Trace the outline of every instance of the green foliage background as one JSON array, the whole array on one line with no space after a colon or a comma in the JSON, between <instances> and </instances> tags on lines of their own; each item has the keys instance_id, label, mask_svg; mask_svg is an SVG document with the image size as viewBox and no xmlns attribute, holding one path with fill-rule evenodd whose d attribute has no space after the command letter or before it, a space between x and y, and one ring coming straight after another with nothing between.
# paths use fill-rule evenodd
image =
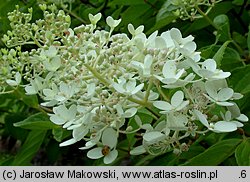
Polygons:
<instances>
[{"instance_id":1,"label":"green foliage background","mask_svg":"<svg viewBox=\"0 0 250 182\"><path fill-rule=\"evenodd\" d=\"M101 12L103 16L98 25L107 29L105 21L107 16L111 16L115 19L122 18L122 22L116 30L118 32L127 32L127 24L132 23L136 28L143 23L147 35L157 30L160 32L176 27L180 29L184 37L190 34L193 35L203 58L213 57L217 62L221 69L233 73L228 80L231 87L236 91L244 94L244 98L238 101L239 107L243 113L250 117L250 28L250 0L225 0L215 5L215 6L207 16L213 21L212 25L206 18L197 19L193 21L189 20L184 21L179 19L173 14L172 9L168 0L76 0L67 7L67 8L61 4L56 4L72 16L72 28L83 23L89 23L88 16L89 13L95 14ZM70 136L70 133L57 126L50 122L48 116L42 112L38 104L38 98L35 96L26 96L22 90L16 90L13 94L8 94L0 95L0 165L104 165L102 160L93 161L87 158L85 152L77 149L85 144L79 143L69 147L60 148L58 143ZM231 133L221 134L210 133L207 135L188 141L191 145L189 151L184 152L177 156L171 152L159 156L143 155L134 157L129 155L127 150L127 146L132 146L135 141L129 136L124 138L118 145L119 153L119 157L112 165L232 165L250 165L250 126L249 121L245 126L237 131ZM54 0L42 1L44 0L0 0L0 37L10 28L7 13L15 9L15 5L19 5L21 11L26 12L29 7L33 7L33 20L42 18L42 11L38 8L38 3L50 3ZM141 112L140 115L144 119L144 123L149 122L146 113ZM0 48L5 47L4 43L0 41Z\"/></svg>"}]
</instances>

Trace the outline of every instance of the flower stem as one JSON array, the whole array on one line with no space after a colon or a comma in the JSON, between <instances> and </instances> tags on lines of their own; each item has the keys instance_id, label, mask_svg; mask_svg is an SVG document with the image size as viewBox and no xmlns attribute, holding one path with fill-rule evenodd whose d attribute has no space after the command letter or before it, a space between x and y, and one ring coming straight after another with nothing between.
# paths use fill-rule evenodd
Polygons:
<instances>
[{"instance_id":1,"label":"flower stem","mask_svg":"<svg viewBox=\"0 0 250 182\"><path fill-rule=\"evenodd\" d=\"M158 83L155 83L155 85L157 89L160 94L165 100L165 101L169 101L170 100L164 93L159 85L159 81Z\"/></svg>"},{"instance_id":2,"label":"flower stem","mask_svg":"<svg viewBox=\"0 0 250 182\"><path fill-rule=\"evenodd\" d=\"M196 4L195 8L209 23L211 25L217 30L219 30L219 27L205 14Z\"/></svg>"},{"instance_id":3,"label":"flower stem","mask_svg":"<svg viewBox=\"0 0 250 182\"><path fill-rule=\"evenodd\" d=\"M139 100L132 97L128 97L128 100L135 103L145 107L153 114L154 119L158 119L158 114L152 110L152 104L148 102L146 102L143 100ZM88 64L84 64L85 67L100 81L107 87L110 87L110 85L109 81L108 81L99 73L92 67Z\"/></svg>"},{"instance_id":4,"label":"flower stem","mask_svg":"<svg viewBox=\"0 0 250 182\"><path fill-rule=\"evenodd\" d=\"M104 77L100 74L93 68L89 65L88 64L84 64L85 67L97 78L106 86L109 87L110 83L104 78L102 78Z\"/></svg>"},{"instance_id":5,"label":"flower stem","mask_svg":"<svg viewBox=\"0 0 250 182\"><path fill-rule=\"evenodd\" d=\"M153 78L151 77L149 81L149 82L146 92L145 96L144 101L147 102L150 94L150 91L153 85Z\"/></svg>"}]
</instances>

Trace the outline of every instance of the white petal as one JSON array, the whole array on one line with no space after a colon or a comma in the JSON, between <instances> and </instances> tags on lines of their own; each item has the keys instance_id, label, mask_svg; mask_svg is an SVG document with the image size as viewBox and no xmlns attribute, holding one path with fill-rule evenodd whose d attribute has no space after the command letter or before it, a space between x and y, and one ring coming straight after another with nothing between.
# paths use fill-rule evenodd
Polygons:
<instances>
[{"instance_id":1,"label":"white petal","mask_svg":"<svg viewBox=\"0 0 250 182\"><path fill-rule=\"evenodd\" d=\"M142 122L139 116L137 114L134 118L138 126L141 126L142 124Z\"/></svg>"},{"instance_id":2,"label":"white petal","mask_svg":"<svg viewBox=\"0 0 250 182\"><path fill-rule=\"evenodd\" d=\"M230 112L232 114L232 118L236 118L240 116L241 115L239 107L235 104L232 106L228 106L227 108Z\"/></svg>"},{"instance_id":3,"label":"white petal","mask_svg":"<svg viewBox=\"0 0 250 182\"><path fill-rule=\"evenodd\" d=\"M152 103L154 104L153 105L157 108L164 111L169 111L173 109L173 106L168 103L169 102L161 101L156 101Z\"/></svg>"},{"instance_id":4,"label":"white petal","mask_svg":"<svg viewBox=\"0 0 250 182\"><path fill-rule=\"evenodd\" d=\"M98 148L91 149L91 150L87 152L87 157L91 159L98 159L104 156L102 153L102 147L98 147Z\"/></svg>"},{"instance_id":5,"label":"white petal","mask_svg":"<svg viewBox=\"0 0 250 182\"><path fill-rule=\"evenodd\" d=\"M199 118L199 120L204 126L209 127L209 126L208 122L206 118L200 111L196 110L193 111L193 112L197 118L198 120Z\"/></svg>"},{"instance_id":6,"label":"white petal","mask_svg":"<svg viewBox=\"0 0 250 182\"><path fill-rule=\"evenodd\" d=\"M233 89L229 88L222 88L218 93L218 100L221 101L226 101L232 97L234 93Z\"/></svg>"},{"instance_id":7,"label":"white petal","mask_svg":"<svg viewBox=\"0 0 250 182\"><path fill-rule=\"evenodd\" d=\"M234 123L235 123L237 127L242 127L245 126L241 123L237 121L230 121Z\"/></svg>"},{"instance_id":8,"label":"white petal","mask_svg":"<svg viewBox=\"0 0 250 182\"><path fill-rule=\"evenodd\" d=\"M21 82L21 78L22 80L21 74L18 72L16 72L15 76L15 80L17 84L20 84Z\"/></svg>"},{"instance_id":9,"label":"white petal","mask_svg":"<svg viewBox=\"0 0 250 182\"><path fill-rule=\"evenodd\" d=\"M133 95L142 90L144 86L144 83L143 83L139 85L135 87L135 89L130 93Z\"/></svg>"},{"instance_id":10,"label":"white petal","mask_svg":"<svg viewBox=\"0 0 250 182\"><path fill-rule=\"evenodd\" d=\"M81 140L87 133L88 135L88 129L85 125L81 125L83 126L74 129L72 133L73 138L76 138L74 139L78 141Z\"/></svg>"},{"instance_id":11,"label":"white petal","mask_svg":"<svg viewBox=\"0 0 250 182\"><path fill-rule=\"evenodd\" d=\"M189 100L185 101L183 101L178 107L177 106L175 110L178 111L182 110L184 108L189 104Z\"/></svg>"},{"instance_id":12,"label":"white petal","mask_svg":"<svg viewBox=\"0 0 250 182\"><path fill-rule=\"evenodd\" d=\"M221 106L233 106L235 104L231 102L217 102L215 103Z\"/></svg>"},{"instance_id":13,"label":"white petal","mask_svg":"<svg viewBox=\"0 0 250 182\"><path fill-rule=\"evenodd\" d=\"M6 80L6 83L11 86L17 86L19 84L14 80Z\"/></svg>"},{"instance_id":14,"label":"white petal","mask_svg":"<svg viewBox=\"0 0 250 182\"><path fill-rule=\"evenodd\" d=\"M150 36L149 36L147 41L148 43L149 44L153 42L154 41L155 41L156 36L157 38L158 31L153 32Z\"/></svg>"},{"instance_id":15,"label":"white petal","mask_svg":"<svg viewBox=\"0 0 250 182\"><path fill-rule=\"evenodd\" d=\"M143 139L148 142L154 142L160 140L160 139L165 137L166 136L162 133L158 131L150 131L152 132L148 132L143 135Z\"/></svg>"},{"instance_id":16,"label":"white petal","mask_svg":"<svg viewBox=\"0 0 250 182\"><path fill-rule=\"evenodd\" d=\"M131 35L135 35L135 30L133 25L129 23L128 26L128 30Z\"/></svg>"},{"instance_id":17,"label":"white petal","mask_svg":"<svg viewBox=\"0 0 250 182\"><path fill-rule=\"evenodd\" d=\"M218 132L231 132L237 130L237 125L235 123L231 122L224 121L220 121L214 124L214 130Z\"/></svg>"},{"instance_id":18,"label":"white petal","mask_svg":"<svg viewBox=\"0 0 250 182\"><path fill-rule=\"evenodd\" d=\"M95 144L96 146L96 143L90 140L91 141L86 142L84 147L78 148L81 150L89 149L90 148L94 146Z\"/></svg>"},{"instance_id":19,"label":"white petal","mask_svg":"<svg viewBox=\"0 0 250 182\"><path fill-rule=\"evenodd\" d=\"M74 119L75 119L77 111L77 106L73 104L74 105L71 105L68 111L68 116L69 120Z\"/></svg>"},{"instance_id":20,"label":"white petal","mask_svg":"<svg viewBox=\"0 0 250 182\"><path fill-rule=\"evenodd\" d=\"M241 115L235 119L238 119L239 121L246 122L249 120L247 116L243 114L239 114Z\"/></svg>"},{"instance_id":21,"label":"white petal","mask_svg":"<svg viewBox=\"0 0 250 182\"><path fill-rule=\"evenodd\" d=\"M185 69L180 69L182 70L179 70L175 77L177 80L182 76L185 71Z\"/></svg>"},{"instance_id":22,"label":"white petal","mask_svg":"<svg viewBox=\"0 0 250 182\"><path fill-rule=\"evenodd\" d=\"M183 101L184 97L184 93L182 91L179 91L175 92L176 93L172 96L171 101L171 105L175 106L176 107L180 105Z\"/></svg>"},{"instance_id":23,"label":"white petal","mask_svg":"<svg viewBox=\"0 0 250 182\"><path fill-rule=\"evenodd\" d=\"M216 88L214 86L213 82L209 82L209 81L205 83L205 87L206 91L210 97L211 97L215 100L217 100L218 96Z\"/></svg>"},{"instance_id":24,"label":"white petal","mask_svg":"<svg viewBox=\"0 0 250 182\"><path fill-rule=\"evenodd\" d=\"M121 84L114 83L112 84L114 88L114 89L118 92L123 94L125 91L125 90Z\"/></svg>"},{"instance_id":25,"label":"white petal","mask_svg":"<svg viewBox=\"0 0 250 182\"><path fill-rule=\"evenodd\" d=\"M184 48L187 49L189 49L187 50L191 53L195 51L197 46L196 47L196 43L194 42L187 42L189 43L185 44Z\"/></svg>"},{"instance_id":26,"label":"white petal","mask_svg":"<svg viewBox=\"0 0 250 182\"><path fill-rule=\"evenodd\" d=\"M232 74L229 72L222 72L218 73L212 76L214 77L211 78L218 79L223 79L227 78Z\"/></svg>"},{"instance_id":27,"label":"white petal","mask_svg":"<svg viewBox=\"0 0 250 182\"><path fill-rule=\"evenodd\" d=\"M66 141L64 141L64 142L59 144L60 147L71 145L77 142L73 137L72 139L70 139Z\"/></svg>"},{"instance_id":28,"label":"white petal","mask_svg":"<svg viewBox=\"0 0 250 182\"><path fill-rule=\"evenodd\" d=\"M111 27L114 27L115 23L113 18L110 16L109 15L106 19L107 24Z\"/></svg>"},{"instance_id":29,"label":"white petal","mask_svg":"<svg viewBox=\"0 0 250 182\"><path fill-rule=\"evenodd\" d=\"M143 63L141 63L137 61L131 61L131 64L137 68L137 69L142 70L143 66L144 66Z\"/></svg>"},{"instance_id":30,"label":"white petal","mask_svg":"<svg viewBox=\"0 0 250 182\"><path fill-rule=\"evenodd\" d=\"M58 125L61 125L65 123L66 121L62 118L54 114L50 116L50 120L54 123Z\"/></svg>"},{"instance_id":31,"label":"white petal","mask_svg":"<svg viewBox=\"0 0 250 182\"><path fill-rule=\"evenodd\" d=\"M244 96L240 93L234 93L233 96L232 100L233 99L237 100L242 98Z\"/></svg>"},{"instance_id":32,"label":"white petal","mask_svg":"<svg viewBox=\"0 0 250 182\"><path fill-rule=\"evenodd\" d=\"M117 150L114 150L110 151L110 153L106 156L104 158L104 162L105 164L109 164L113 162L117 157L118 155L118 151Z\"/></svg>"},{"instance_id":33,"label":"white petal","mask_svg":"<svg viewBox=\"0 0 250 182\"><path fill-rule=\"evenodd\" d=\"M164 39L160 37L156 37L155 40L155 48L160 48L161 49L166 48L166 44Z\"/></svg>"},{"instance_id":34,"label":"white petal","mask_svg":"<svg viewBox=\"0 0 250 182\"><path fill-rule=\"evenodd\" d=\"M161 35L161 36L165 41L167 45L168 48L172 47L176 46L175 45L172 38L171 39L170 31L165 31L167 32L163 32Z\"/></svg>"},{"instance_id":35,"label":"white petal","mask_svg":"<svg viewBox=\"0 0 250 182\"><path fill-rule=\"evenodd\" d=\"M182 42L182 35L180 31L181 30L179 30L176 28L172 28L170 31L171 38L177 42L177 43L181 44Z\"/></svg>"},{"instance_id":36,"label":"white petal","mask_svg":"<svg viewBox=\"0 0 250 182\"><path fill-rule=\"evenodd\" d=\"M171 130L185 130L188 128L186 127L185 126L188 121L187 117L186 116L181 114L177 116L172 115L174 114L169 114L167 120L167 127Z\"/></svg>"},{"instance_id":37,"label":"white petal","mask_svg":"<svg viewBox=\"0 0 250 182\"><path fill-rule=\"evenodd\" d=\"M150 75L152 62L153 62L152 57L151 55L146 55L145 59L144 60L144 75Z\"/></svg>"},{"instance_id":38,"label":"white petal","mask_svg":"<svg viewBox=\"0 0 250 182\"><path fill-rule=\"evenodd\" d=\"M136 114L137 110L137 108L131 108L127 110L126 110L123 116L123 117L128 118L130 118Z\"/></svg>"},{"instance_id":39,"label":"white petal","mask_svg":"<svg viewBox=\"0 0 250 182\"><path fill-rule=\"evenodd\" d=\"M208 79L209 78L210 78L215 74L213 72L209 70L201 69L202 70L198 70L197 73L201 76Z\"/></svg>"},{"instance_id":40,"label":"white petal","mask_svg":"<svg viewBox=\"0 0 250 182\"><path fill-rule=\"evenodd\" d=\"M153 126L152 128L151 124L144 124L140 127L143 129L149 131L153 130Z\"/></svg>"},{"instance_id":41,"label":"white petal","mask_svg":"<svg viewBox=\"0 0 250 182\"><path fill-rule=\"evenodd\" d=\"M103 132L102 137L102 141L103 145L106 145L110 147L111 149L115 147L117 143L117 133L114 129L110 128L106 128Z\"/></svg>"},{"instance_id":42,"label":"white petal","mask_svg":"<svg viewBox=\"0 0 250 182\"><path fill-rule=\"evenodd\" d=\"M153 76L162 82L162 81L164 78L160 76L156 75L153 75Z\"/></svg>"},{"instance_id":43,"label":"white petal","mask_svg":"<svg viewBox=\"0 0 250 182\"><path fill-rule=\"evenodd\" d=\"M132 92L132 90L134 90L136 86L136 80L134 79L130 80L126 83L126 89L128 92Z\"/></svg>"},{"instance_id":44,"label":"white petal","mask_svg":"<svg viewBox=\"0 0 250 182\"><path fill-rule=\"evenodd\" d=\"M225 119L226 121L230 121L232 119L232 115L230 111L227 111L225 114Z\"/></svg>"},{"instance_id":45,"label":"white petal","mask_svg":"<svg viewBox=\"0 0 250 182\"><path fill-rule=\"evenodd\" d=\"M67 120L69 119L69 114L68 109L64 106L66 105L61 105L57 107L55 107L54 106L53 111L64 119Z\"/></svg>"},{"instance_id":46,"label":"white petal","mask_svg":"<svg viewBox=\"0 0 250 182\"><path fill-rule=\"evenodd\" d=\"M140 155L144 153L146 153L146 149L141 145L139 146L138 146L132 149L130 152L131 155Z\"/></svg>"},{"instance_id":47,"label":"white petal","mask_svg":"<svg viewBox=\"0 0 250 182\"><path fill-rule=\"evenodd\" d=\"M172 84L176 83L177 79L175 78L165 78L161 80L162 83L167 84Z\"/></svg>"},{"instance_id":48,"label":"white petal","mask_svg":"<svg viewBox=\"0 0 250 182\"><path fill-rule=\"evenodd\" d=\"M144 27L145 26L141 25L140 26L136 28L136 31L135 29L136 34L142 33L144 29Z\"/></svg>"},{"instance_id":49,"label":"white petal","mask_svg":"<svg viewBox=\"0 0 250 182\"><path fill-rule=\"evenodd\" d=\"M169 60L164 64L162 72L164 77L167 78L175 78L176 74L176 66L174 61L173 60Z\"/></svg>"},{"instance_id":50,"label":"white petal","mask_svg":"<svg viewBox=\"0 0 250 182\"><path fill-rule=\"evenodd\" d=\"M212 59L209 59L205 60L202 64L203 67L208 70L212 72L214 72L216 70L217 64L216 66L216 61Z\"/></svg>"},{"instance_id":51,"label":"white petal","mask_svg":"<svg viewBox=\"0 0 250 182\"><path fill-rule=\"evenodd\" d=\"M32 95L37 94L37 91L33 85L31 86L26 86L25 89L27 95Z\"/></svg>"}]
</instances>

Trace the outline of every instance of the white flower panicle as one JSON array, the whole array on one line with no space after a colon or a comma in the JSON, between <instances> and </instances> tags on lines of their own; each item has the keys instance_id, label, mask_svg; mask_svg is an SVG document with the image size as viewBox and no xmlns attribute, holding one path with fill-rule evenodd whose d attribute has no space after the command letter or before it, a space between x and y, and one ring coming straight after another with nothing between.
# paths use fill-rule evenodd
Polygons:
<instances>
[{"instance_id":1,"label":"white flower panicle","mask_svg":"<svg viewBox=\"0 0 250 182\"><path fill-rule=\"evenodd\" d=\"M46 107L52 107L53 113L49 114L51 122L64 128L72 131L72 138L60 144L60 146L66 146L83 140L87 143L80 149L90 149L86 155L92 159L104 158L104 164L111 164L118 156L117 144L119 135L139 132L142 137L142 144L133 148L129 153L137 155L147 152L154 155L173 150L183 151L187 150L187 144L181 143L183 138L210 131L217 132L231 132L243 126L242 122L248 121L247 115L241 114L237 104L233 101L242 97L241 93L235 93L232 88L229 88L225 79L229 77L231 73L220 70L213 59L201 60L200 53L196 51L196 46L193 36L183 37L180 31L176 28L166 31L159 35L157 31L148 37L143 33L144 27L135 28L129 23L128 28L131 35L121 34L112 34L113 30L118 26L121 20L115 20L111 17L107 17L106 21L111 31L95 29L102 14L89 15L91 24L70 29L70 17L60 10L52 14L45 6L41 6L45 16L44 20L38 20L34 23L30 23L31 18L26 19L23 31L27 34L20 34L16 32L20 27L19 19L27 15L16 10L9 14L12 30L4 36L4 41L8 47L16 47L2 50L1 71L1 84L15 88L24 87L27 95L37 94L45 101L40 104ZM20 47L31 42L39 47L28 52L22 52ZM221 114L211 113L214 107L220 108ZM147 116L151 122L143 122L141 115ZM198 122L202 123L206 128L200 128ZM11 60L13 64L6 64ZM28 15L31 16L31 9Z\"/></svg>"}]
</instances>

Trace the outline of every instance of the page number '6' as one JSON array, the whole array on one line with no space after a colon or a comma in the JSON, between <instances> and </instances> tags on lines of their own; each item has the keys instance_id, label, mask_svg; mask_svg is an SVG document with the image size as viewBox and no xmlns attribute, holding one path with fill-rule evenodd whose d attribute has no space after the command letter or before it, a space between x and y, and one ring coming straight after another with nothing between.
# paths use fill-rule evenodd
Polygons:
<instances>
[{"instance_id":1,"label":"page number '6'","mask_svg":"<svg viewBox=\"0 0 250 182\"><path fill-rule=\"evenodd\" d=\"M241 174L240 178L246 178L247 174L246 175L246 170L241 170Z\"/></svg>"}]
</instances>

